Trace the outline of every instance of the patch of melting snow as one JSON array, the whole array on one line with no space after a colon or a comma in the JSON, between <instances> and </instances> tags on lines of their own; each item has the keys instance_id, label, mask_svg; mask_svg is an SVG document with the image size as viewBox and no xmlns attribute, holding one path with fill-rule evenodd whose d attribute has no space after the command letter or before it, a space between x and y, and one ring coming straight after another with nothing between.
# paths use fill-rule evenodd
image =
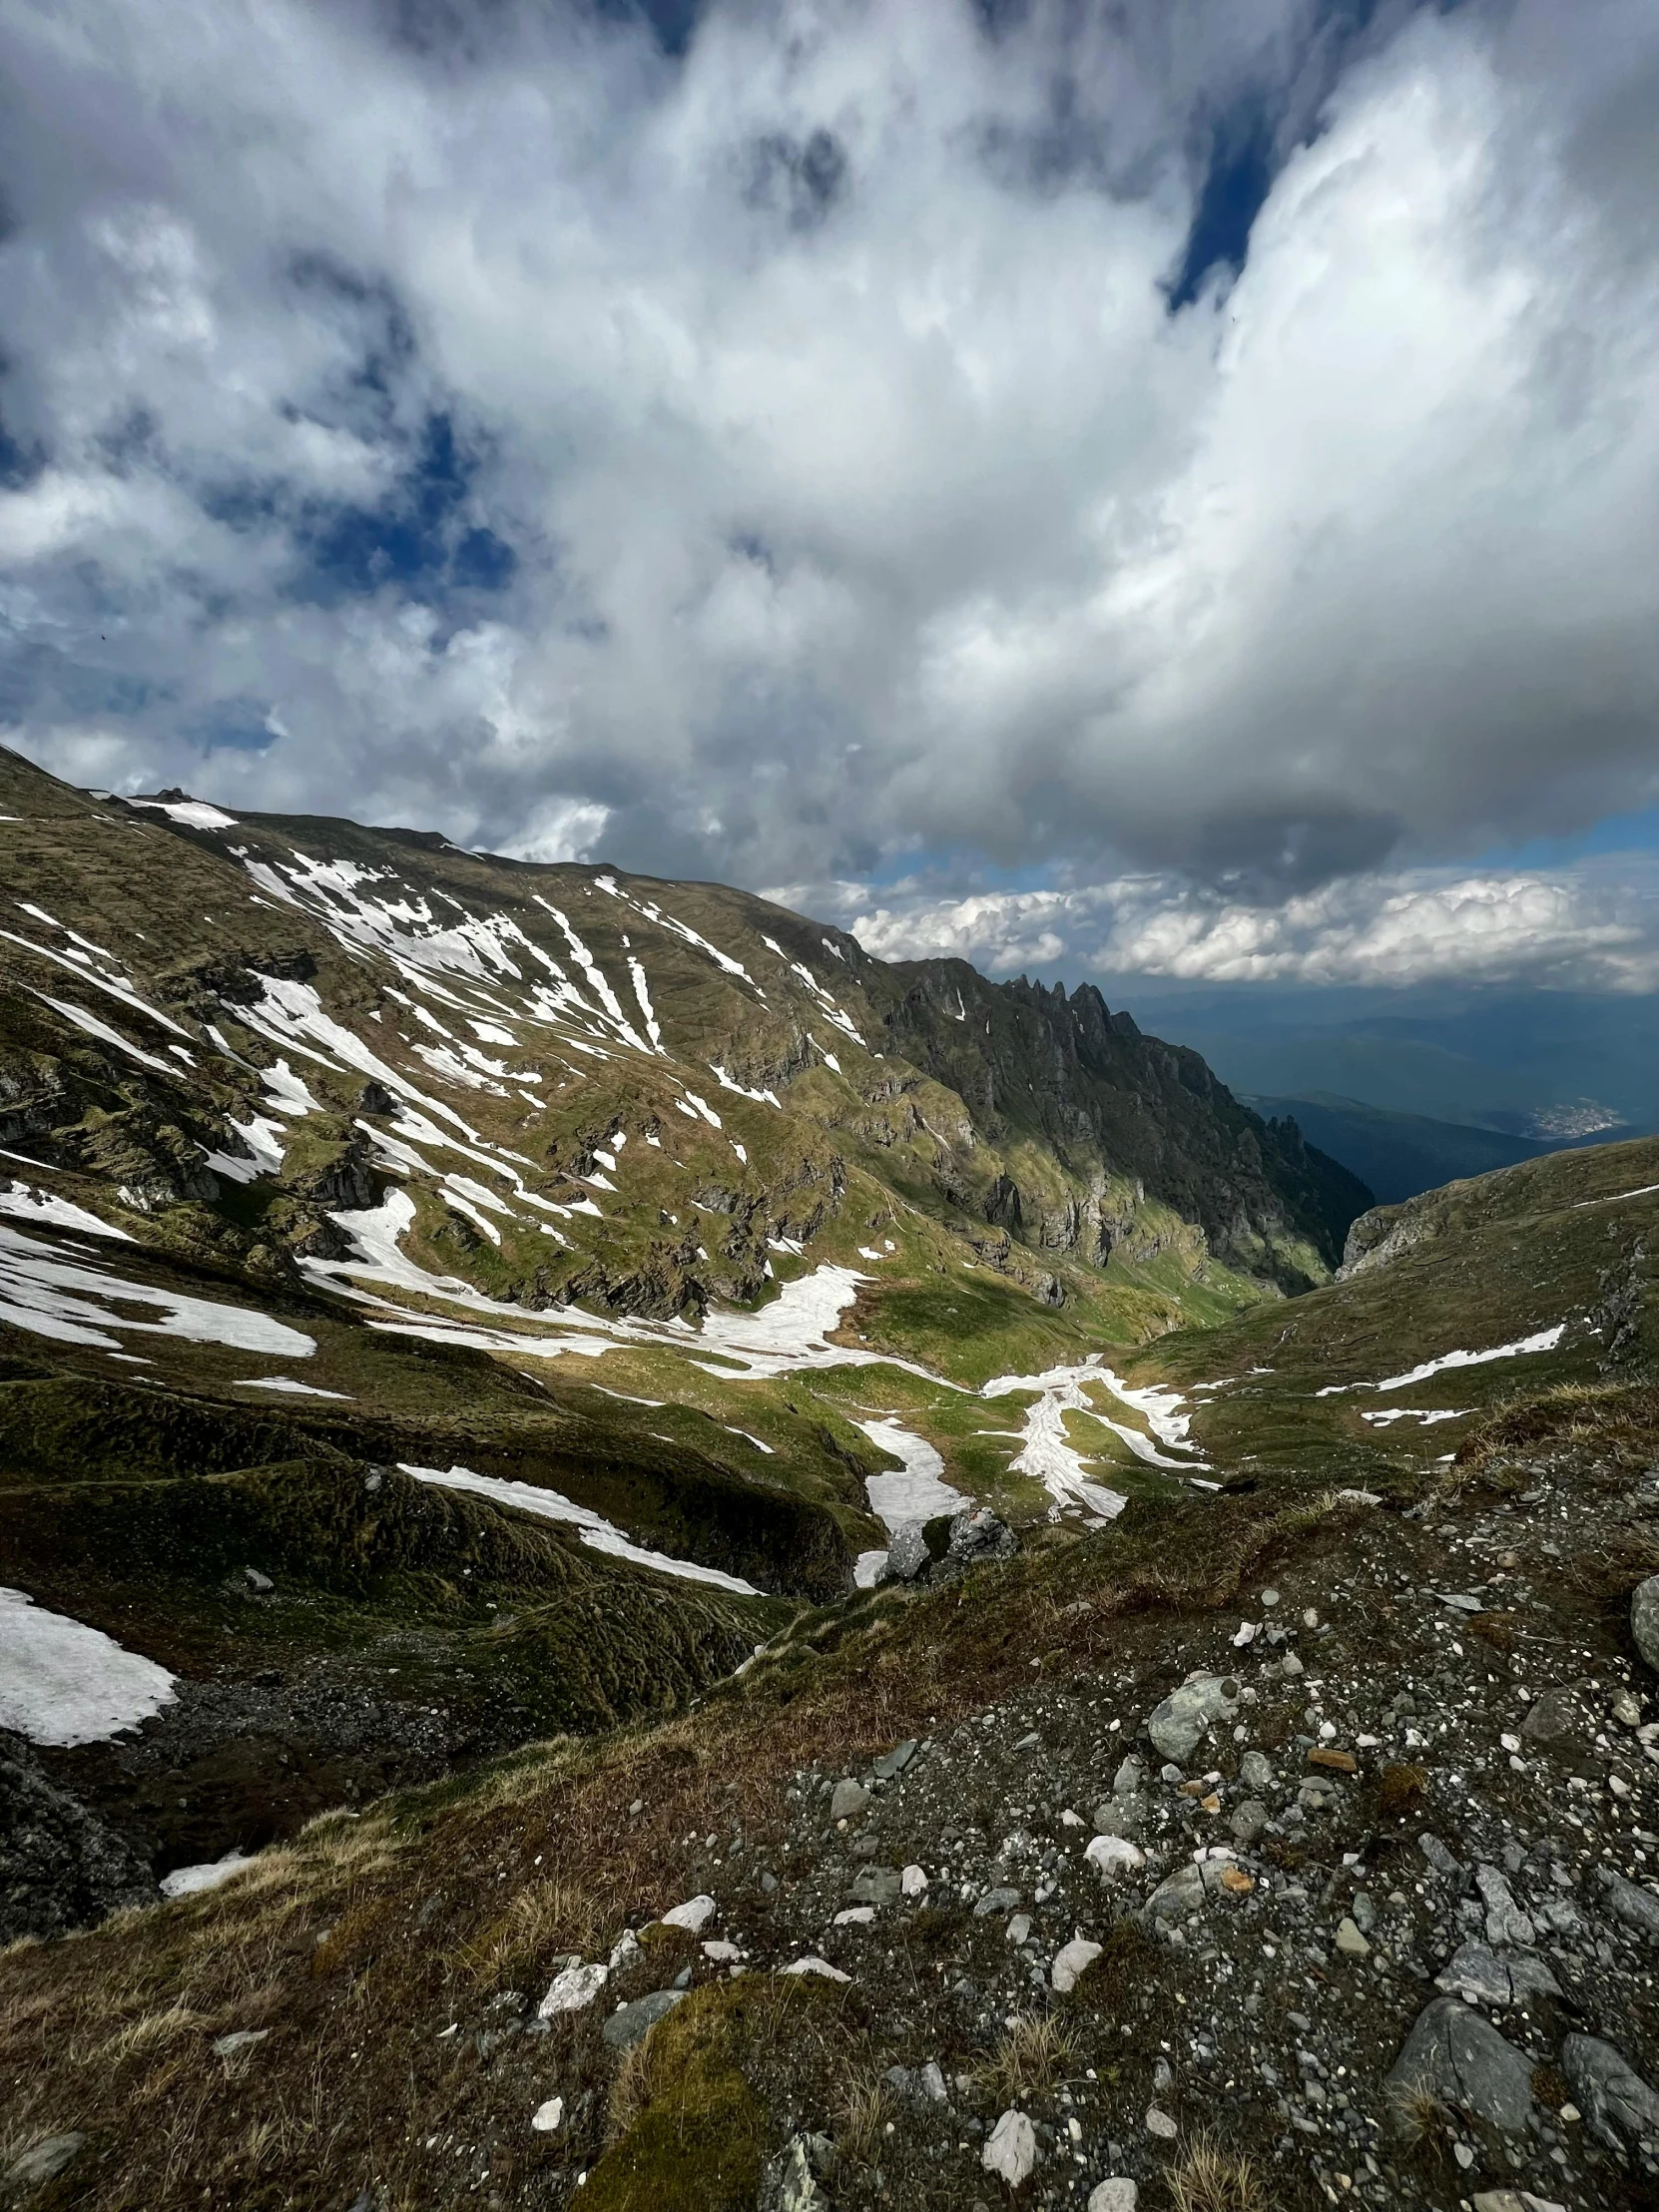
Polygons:
<instances>
[{"instance_id":1,"label":"patch of melting snow","mask_svg":"<svg viewBox=\"0 0 1659 2212\"><path fill-rule=\"evenodd\" d=\"M38 1607L25 1592L0 1586L0 1724L40 1744L64 1747L103 1741L154 1716L176 1696L176 1678L157 1663L123 1648L103 1632L63 1615Z\"/></svg>"},{"instance_id":2,"label":"patch of melting snow","mask_svg":"<svg viewBox=\"0 0 1659 2212\"><path fill-rule=\"evenodd\" d=\"M28 938L0 928L0 938L55 963L83 981L92 983L133 1011L145 1016L187 1043L193 1042L190 1032L171 1017L142 998L130 984L99 972L83 957L71 957Z\"/></svg>"},{"instance_id":3,"label":"patch of melting snow","mask_svg":"<svg viewBox=\"0 0 1659 2212\"><path fill-rule=\"evenodd\" d=\"M943 1459L935 1447L924 1438L904 1428L894 1416L883 1416L876 1419L855 1420L853 1424L872 1441L902 1462L901 1471L889 1471L866 1476L865 1487L871 1509L891 1532L905 1523L923 1521L944 1513L953 1513L972 1502L943 1479Z\"/></svg>"},{"instance_id":4,"label":"patch of melting snow","mask_svg":"<svg viewBox=\"0 0 1659 2212\"><path fill-rule=\"evenodd\" d=\"M1563 1322L1521 1340L1478 1352L1454 1351L1423 1363L1408 1372L1376 1382L1324 1386L1314 1393L1317 1398L1364 1389L1382 1391L1407 1387L1443 1372L1552 1351L1558 1347L1568 1326Z\"/></svg>"},{"instance_id":5,"label":"patch of melting snow","mask_svg":"<svg viewBox=\"0 0 1659 2212\"><path fill-rule=\"evenodd\" d=\"M149 799L131 799L128 805L163 812L175 823L204 830L216 830L237 827L239 821L209 803L192 800L171 802Z\"/></svg>"},{"instance_id":6,"label":"patch of melting snow","mask_svg":"<svg viewBox=\"0 0 1659 2212\"><path fill-rule=\"evenodd\" d=\"M737 1594L759 1595L757 1588L744 1579L635 1544L604 1517L548 1488L479 1474L459 1464L443 1470L400 1461L402 1471L433 1485L472 1492L550 1520L576 1526L584 1543L597 1550L683 1579L706 1583Z\"/></svg>"},{"instance_id":7,"label":"patch of melting snow","mask_svg":"<svg viewBox=\"0 0 1659 2212\"><path fill-rule=\"evenodd\" d=\"M245 1867L253 1863L252 1856L234 1849L218 1861L179 1868L161 1878L160 1888L165 1898L174 1900L203 1893L220 1886Z\"/></svg>"},{"instance_id":8,"label":"patch of melting snow","mask_svg":"<svg viewBox=\"0 0 1659 2212\"><path fill-rule=\"evenodd\" d=\"M1470 1409L1418 1409L1398 1407L1389 1409L1362 1411L1361 1419L1378 1426L1385 1426L1400 1420L1418 1420L1425 1426L1451 1419L1467 1417Z\"/></svg>"},{"instance_id":9,"label":"patch of melting snow","mask_svg":"<svg viewBox=\"0 0 1659 2212\"><path fill-rule=\"evenodd\" d=\"M143 1066L164 1074L177 1075L178 1071L170 1062L147 1052L100 1018L70 1002L59 999L43 991L34 991L35 995L73 1025L102 1042L113 1047Z\"/></svg>"},{"instance_id":10,"label":"patch of melting snow","mask_svg":"<svg viewBox=\"0 0 1659 2212\"><path fill-rule=\"evenodd\" d=\"M303 1079L292 1070L286 1058L279 1058L272 1068L260 1071L268 1103L278 1113L300 1116L321 1110Z\"/></svg>"},{"instance_id":11,"label":"patch of melting snow","mask_svg":"<svg viewBox=\"0 0 1659 2212\"><path fill-rule=\"evenodd\" d=\"M1619 1203L1644 1196L1659 1193L1659 1184L1654 1184L1585 1201L1577 1202L1571 1210L1584 1210L1585 1208Z\"/></svg>"},{"instance_id":12,"label":"patch of melting snow","mask_svg":"<svg viewBox=\"0 0 1659 2212\"><path fill-rule=\"evenodd\" d=\"M748 1442L765 1455L775 1455L775 1447L752 1433L730 1424L722 1424L728 1432L740 1437Z\"/></svg>"},{"instance_id":13,"label":"patch of melting snow","mask_svg":"<svg viewBox=\"0 0 1659 2212\"><path fill-rule=\"evenodd\" d=\"M1053 1498L1055 1515L1069 1506L1081 1507L1102 1520L1117 1516L1127 1501L1123 1495L1089 1478L1090 1463L1067 1440L1064 1415L1068 1411L1084 1411L1130 1441L1136 1432L1105 1420L1082 1392L1081 1382L1101 1380L1095 1359L1078 1367L1056 1367L1037 1376L997 1378L984 1385L981 1394L990 1398L1021 1390L1038 1393L1024 1415L1023 1445L1010 1461L1010 1471L1025 1474L1043 1484ZM1143 1436L1138 1440L1142 1455L1152 1454L1153 1448Z\"/></svg>"},{"instance_id":14,"label":"patch of melting snow","mask_svg":"<svg viewBox=\"0 0 1659 2212\"><path fill-rule=\"evenodd\" d=\"M230 1126L243 1140L249 1156L232 1155L216 1149L207 1153L208 1164L218 1173L235 1182L245 1184L262 1175L279 1175L285 1151L284 1134L280 1124L267 1117L253 1115L247 1123L230 1122Z\"/></svg>"},{"instance_id":15,"label":"patch of melting snow","mask_svg":"<svg viewBox=\"0 0 1659 2212\"><path fill-rule=\"evenodd\" d=\"M310 1384L291 1377L237 1379L234 1386L258 1388L338 1400L350 1401L350 1394Z\"/></svg>"},{"instance_id":16,"label":"patch of melting snow","mask_svg":"<svg viewBox=\"0 0 1659 2212\"><path fill-rule=\"evenodd\" d=\"M229 1306L120 1278L96 1263L81 1264L61 1258L55 1248L0 1225L0 1318L29 1332L59 1341L118 1351L120 1341L104 1332L114 1329L173 1337L269 1355L303 1358L314 1353L314 1340L257 1311ZM141 1322L111 1308L135 1304L162 1310L165 1319Z\"/></svg>"},{"instance_id":17,"label":"patch of melting snow","mask_svg":"<svg viewBox=\"0 0 1659 2212\"><path fill-rule=\"evenodd\" d=\"M0 1214L42 1225L48 1224L118 1241L134 1241L128 1232L105 1221L70 1201L33 1187L20 1179L14 1179L8 1188L0 1188Z\"/></svg>"}]
</instances>

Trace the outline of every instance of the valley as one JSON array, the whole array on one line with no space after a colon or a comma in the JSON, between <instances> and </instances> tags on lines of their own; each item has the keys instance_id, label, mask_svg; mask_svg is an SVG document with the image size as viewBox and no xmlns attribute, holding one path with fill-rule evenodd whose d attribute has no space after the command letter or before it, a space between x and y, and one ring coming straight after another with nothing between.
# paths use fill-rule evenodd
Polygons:
<instances>
[{"instance_id":1,"label":"valley","mask_svg":"<svg viewBox=\"0 0 1659 2212\"><path fill-rule=\"evenodd\" d=\"M1659 2179L1653 1665L1631 1597L1659 1571L1659 1411L1652 1265L1659 1139L1544 1154L1392 1204L1104 1002L935 960L897 963L744 892L461 852L436 835L79 792L0 754L0 1899L4 2188L28 2206L651 2207L1141 2206L1252 2212L1326 2205L1640 2207Z\"/></svg>"}]
</instances>

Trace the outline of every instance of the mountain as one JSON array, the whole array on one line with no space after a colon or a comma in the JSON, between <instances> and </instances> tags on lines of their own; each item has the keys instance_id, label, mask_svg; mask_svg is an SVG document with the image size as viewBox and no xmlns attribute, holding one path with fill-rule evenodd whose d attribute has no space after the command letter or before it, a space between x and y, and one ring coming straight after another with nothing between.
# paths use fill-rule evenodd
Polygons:
<instances>
[{"instance_id":1,"label":"mountain","mask_svg":"<svg viewBox=\"0 0 1659 2212\"><path fill-rule=\"evenodd\" d=\"M1640 1133L1618 1125L1573 1138L1566 1131L1552 1138L1530 1138L1493 1129L1392 1112L1326 1092L1291 1098L1243 1093L1243 1101L1266 1117L1293 1120L1307 1140L1355 1174L1383 1202L1399 1201L1453 1180L1481 1174L1559 1149L1568 1143L1620 1142Z\"/></svg>"},{"instance_id":2,"label":"mountain","mask_svg":"<svg viewBox=\"0 0 1659 2212\"><path fill-rule=\"evenodd\" d=\"M1637 2212L1652 2202L1659 2067L1652 1776L1659 1639L1659 1140L1554 1153L1361 1216L1338 1277L1293 1300L1258 1296L1136 1345L1067 1340L1075 1293L1057 1310L974 1261L928 1293L937 1360L864 1358L890 1291L780 1350L789 1291L740 1325L711 1303L701 1333L586 1334L630 1430L688 1436L692 1385L713 1365L781 1458L821 1422L824 1454L876 1431L930 1513L940 1465L966 1489L1006 1478L1011 1444L1077 1511L1024 1517L1016 1545L985 1516L896 1534L887 1579L810 1606L710 1588L704 1634L745 1623L762 1647L697 1696L583 1734L547 1715L547 1739L421 1785L369 1790L479 1651L528 1702L589 1648L593 1674L644 1637L670 1579L600 1554L615 1579L570 1594L588 1627L525 1656L551 1530L520 1421L602 1418L603 1394L499 1347L511 1302L474 1295L469 1347L400 1333L462 1303L383 1257L370 1305L325 1328L321 1292L238 1296L242 1276L171 1273L44 1198L6 1249L54 1240L19 1292L39 1321L143 1344L156 1369L117 1384L102 1348L20 1329L2 1463L39 1532L27 1570L126 1593L134 1637L179 1624L172 1686L137 1649L0 1601L0 1637L35 1634L36 1670L0 1669L0 1694L57 1716L0 1746L0 1903L41 1917L0 1958L0 2057L9 2093L0 2182L16 2205L179 2212L203 2203L662 2212L853 2212L990 2203L1389 2208ZM158 1905L140 1823L260 1762L297 1785L300 1706L271 1740L225 1720L283 1669L338 1732L333 1804L275 1848L195 1869ZM397 1481L338 1439L394 1396L405 1429L499 1451L493 1490ZM283 1405L228 1411L209 1323L261 1360L362 1393L322 1428ZM367 1705L298 1647L305 1605L350 1663L395 1650L419 1685L407 1699L382 1669ZM984 1375L990 1288L1032 1372ZM251 1679L191 1641L232 1629L271 1657ZM462 1635L468 1569L513 1606ZM264 1337L271 1322L317 1337L306 1356ZM335 1206L339 1236L361 1243L367 1206Z\"/></svg>"},{"instance_id":3,"label":"mountain","mask_svg":"<svg viewBox=\"0 0 1659 2212\"><path fill-rule=\"evenodd\" d=\"M883 965L847 937L735 890L463 852L438 835L300 818L234 818L176 791L129 803L79 792L0 754L0 844L10 905L0 937L0 1530L18 1663L37 1664L50 1613L171 1684L136 1748L95 1727L42 1747L48 1781L113 1824L157 1874L284 1837L320 1809L440 1775L553 1730L589 1731L682 1706L808 1604L835 1599L916 1503L973 1495L1023 1527L1115 1510L1156 1451L1132 1407L1084 1453L1066 1441L1063 1382L1050 1387L1034 1444L986 1411L983 1389L1328 1281L1369 1192L1295 1133L1242 1107L1193 1053L1147 1038L1092 991L990 984L960 961Z\"/></svg>"}]
</instances>

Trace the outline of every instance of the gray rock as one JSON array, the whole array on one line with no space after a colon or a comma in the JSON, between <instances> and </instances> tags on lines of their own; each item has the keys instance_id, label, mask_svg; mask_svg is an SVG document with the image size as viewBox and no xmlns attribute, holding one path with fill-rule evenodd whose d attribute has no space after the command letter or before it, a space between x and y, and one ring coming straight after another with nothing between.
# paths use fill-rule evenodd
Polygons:
<instances>
[{"instance_id":1,"label":"gray rock","mask_svg":"<svg viewBox=\"0 0 1659 2212\"><path fill-rule=\"evenodd\" d=\"M914 1756L917 1749L916 1739L907 1739L877 1757L872 1763L872 1771L877 1778L883 1781L891 1781L905 1770Z\"/></svg>"},{"instance_id":2,"label":"gray rock","mask_svg":"<svg viewBox=\"0 0 1659 2212\"><path fill-rule=\"evenodd\" d=\"M1029 2117L1012 2106L1000 2115L981 2154L981 2163L984 2169L1002 2179L1010 2190L1019 2190L1034 2168L1037 2154L1035 2131Z\"/></svg>"},{"instance_id":3,"label":"gray rock","mask_svg":"<svg viewBox=\"0 0 1659 2212\"><path fill-rule=\"evenodd\" d=\"M1144 1798L1130 1795L1103 1800L1094 1810L1092 1817L1095 1833L1135 1842L1147 1830L1148 1808Z\"/></svg>"},{"instance_id":4,"label":"gray rock","mask_svg":"<svg viewBox=\"0 0 1659 2212\"><path fill-rule=\"evenodd\" d=\"M228 2058L253 2048L267 2039L272 2031L268 2029L244 2029L229 2032L215 2039L212 2045L214 2054L222 2058Z\"/></svg>"},{"instance_id":5,"label":"gray rock","mask_svg":"<svg viewBox=\"0 0 1659 2212\"><path fill-rule=\"evenodd\" d=\"M998 1886L986 1892L973 1906L973 1918L987 1918L1002 1913L1011 1912L1021 1904L1021 1895L1018 1890Z\"/></svg>"},{"instance_id":6,"label":"gray rock","mask_svg":"<svg viewBox=\"0 0 1659 2212\"><path fill-rule=\"evenodd\" d=\"M275 1586L273 1579L252 1565L247 1565L244 1570L247 1586L256 1594L267 1594L273 1591Z\"/></svg>"},{"instance_id":7,"label":"gray rock","mask_svg":"<svg viewBox=\"0 0 1659 2212\"><path fill-rule=\"evenodd\" d=\"M1259 1792L1272 1790L1275 1782L1275 1770L1272 1763L1265 1754L1258 1750L1250 1750L1244 1754L1240 1764L1240 1780L1248 1790Z\"/></svg>"},{"instance_id":8,"label":"gray rock","mask_svg":"<svg viewBox=\"0 0 1659 2212\"><path fill-rule=\"evenodd\" d=\"M850 1893L856 1904L884 1907L898 1902L901 1894L900 1876L897 1871L887 1867L870 1866L860 1870L853 1880Z\"/></svg>"},{"instance_id":9,"label":"gray rock","mask_svg":"<svg viewBox=\"0 0 1659 2212\"><path fill-rule=\"evenodd\" d=\"M1095 2186L1087 2201L1087 2212L1136 2212L1138 2201L1138 2185L1132 2178L1118 2176L1107 2178Z\"/></svg>"},{"instance_id":10,"label":"gray rock","mask_svg":"<svg viewBox=\"0 0 1659 2212\"><path fill-rule=\"evenodd\" d=\"M1112 1788L1112 1795L1119 1799L1130 1799L1138 1797L1144 1778L1144 1763L1132 1753L1123 1759L1115 1773Z\"/></svg>"},{"instance_id":11,"label":"gray rock","mask_svg":"<svg viewBox=\"0 0 1659 2212\"><path fill-rule=\"evenodd\" d=\"M1255 1845L1266 1831L1270 1817L1269 1808L1258 1799L1248 1798L1237 1804L1229 1818L1229 1829L1238 1845L1247 1849Z\"/></svg>"},{"instance_id":12,"label":"gray rock","mask_svg":"<svg viewBox=\"0 0 1659 2212\"><path fill-rule=\"evenodd\" d=\"M944 1556L935 1569L933 1580L948 1580L985 1560L1000 1560L1012 1557L1018 1548L1017 1539L1012 1529L989 1508L981 1507L958 1514L950 1520L948 1543Z\"/></svg>"},{"instance_id":13,"label":"gray rock","mask_svg":"<svg viewBox=\"0 0 1659 2212\"><path fill-rule=\"evenodd\" d=\"M1642 1658L1650 1669L1659 1672L1659 1574L1646 1579L1636 1587L1631 1599L1631 1627L1633 1639Z\"/></svg>"},{"instance_id":14,"label":"gray rock","mask_svg":"<svg viewBox=\"0 0 1659 2212\"><path fill-rule=\"evenodd\" d=\"M1423 1832L1418 1839L1419 1849L1423 1858L1433 1871L1448 1880L1461 1883L1465 1869L1438 1837L1429 1832Z\"/></svg>"},{"instance_id":15,"label":"gray rock","mask_svg":"<svg viewBox=\"0 0 1659 2212\"><path fill-rule=\"evenodd\" d=\"M1363 1959L1371 1954L1372 1945L1352 1917L1346 1917L1340 1922L1335 1938L1335 1947L1347 1955Z\"/></svg>"},{"instance_id":16,"label":"gray rock","mask_svg":"<svg viewBox=\"0 0 1659 2212\"><path fill-rule=\"evenodd\" d=\"M97 1923L119 1909L154 1903L160 1894L149 1865L128 1842L47 1777L20 1736L0 1735L0 1945L28 1936L48 1940Z\"/></svg>"},{"instance_id":17,"label":"gray rock","mask_svg":"<svg viewBox=\"0 0 1659 2212\"><path fill-rule=\"evenodd\" d=\"M666 1989L649 1993L622 2006L605 2020L602 2030L603 2039L608 2046L620 2050L629 2048L640 2041L649 2030L681 2001L685 1992L679 1989Z\"/></svg>"},{"instance_id":18,"label":"gray rock","mask_svg":"<svg viewBox=\"0 0 1659 2212\"><path fill-rule=\"evenodd\" d=\"M1489 1943L1527 1945L1533 1941L1536 1932L1532 1920L1518 1907L1504 1877L1492 1866L1483 1863L1476 1866L1475 1881L1486 1909L1486 1936Z\"/></svg>"},{"instance_id":19,"label":"gray rock","mask_svg":"<svg viewBox=\"0 0 1659 2212\"><path fill-rule=\"evenodd\" d=\"M769 2164L764 2175L760 2200L762 2212L830 2212L830 2201L821 2188L813 2171L806 2137L798 2134Z\"/></svg>"},{"instance_id":20,"label":"gray rock","mask_svg":"<svg viewBox=\"0 0 1659 2212\"><path fill-rule=\"evenodd\" d=\"M1618 2148L1621 2134L1636 2137L1659 2135L1659 2096L1632 2068L1615 2045L1590 2035L1568 2034L1562 2049L1562 2068L1590 2127L1608 2144Z\"/></svg>"},{"instance_id":21,"label":"gray rock","mask_svg":"<svg viewBox=\"0 0 1659 2212\"><path fill-rule=\"evenodd\" d=\"M887 1571L890 1576L903 1581L914 1581L931 1562L922 1522L907 1522L899 1525L892 1533L887 1553Z\"/></svg>"},{"instance_id":22,"label":"gray rock","mask_svg":"<svg viewBox=\"0 0 1659 2212\"><path fill-rule=\"evenodd\" d=\"M1532 2109L1531 2083L1532 2063L1479 2014L1447 1994L1432 2000L1417 2018L1385 2083L1391 2099L1400 2108L1413 2092L1425 2092L1510 2134L1524 2130Z\"/></svg>"},{"instance_id":23,"label":"gray rock","mask_svg":"<svg viewBox=\"0 0 1659 2212\"><path fill-rule=\"evenodd\" d=\"M1535 1995L1561 1996L1561 1988L1547 1963L1534 1951L1522 1949L1499 1952L1477 1939L1463 1943L1435 1979L1437 1987L1462 1997L1465 2002L1480 2002L1499 2008L1525 2003Z\"/></svg>"},{"instance_id":24,"label":"gray rock","mask_svg":"<svg viewBox=\"0 0 1659 2212\"><path fill-rule=\"evenodd\" d=\"M1199 1865L1189 1863L1177 1869L1157 1886L1148 1902L1148 1909L1154 1917L1161 1919L1182 1917L1198 1910L1202 1905L1206 1894L1202 1870Z\"/></svg>"},{"instance_id":25,"label":"gray rock","mask_svg":"<svg viewBox=\"0 0 1659 2212\"><path fill-rule=\"evenodd\" d=\"M855 1818L867 1807L870 1797L869 1790L852 1778L843 1778L836 1782L830 1797L830 1813L832 1823Z\"/></svg>"},{"instance_id":26,"label":"gray rock","mask_svg":"<svg viewBox=\"0 0 1659 2212\"><path fill-rule=\"evenodd\" d=\"M1604 1890L1608 1909L1625 1925L1650 1936L1659 1936L1659 1898L1645 1888L1632 1882L1614 1869L1603 1867L1598 1870L1598 1878Z\"/></svg>"},{"instance_id":27,"label":"gray rock","mask_svg":"<svg viewBox=\"0 0 1659 2212\"><path fill-rule=\"evenodd\" d=\"M1233 1678L1199 1673L1176 1689L1153 1711L1146 1724L1153 1744L1165 1759L1185 1763L1217 1722L1231 1719L1238 1709L1239 1683Z\"/></svg>"},{"instance_id":28,"label":"gray rock","mask_svg":"<svg viewBox=\"0 0 1659 2212\"><path fill-rule=\"evenodd\" d=\"M1567 1691L1556 1689L1545 1692L1532 1702L1519 1733L1526 1742L1552 1748L1568 1748L1577 1741L1581 1733L1581 1723L1576 1705Z\"/></svg>"},{"instance_id":29,"label":"gray rock","mask_svg":"<svg viewBox=\"0 0 1659 2212\"><path fill-rule=\"evenodd\" d=\"M930 2102L941 2103L947 2101L947 2090L942 2071L936 2061L928 2060L917 2072L916 2079L919 2090Z\"/></svg>"},{"instance_id":30,"label":"gray rock","mask_svg":"<svg viewBox=\"0 0 1659 2212\"><path fill-rule=\"evenodd\" d=\"M5 2168L2 2178L9 2195L20 2198L43 2187L64 2172L90 2140L85 2133L74 2131L43 2139L18 2154Z\"/></svg>"}]
</instances>

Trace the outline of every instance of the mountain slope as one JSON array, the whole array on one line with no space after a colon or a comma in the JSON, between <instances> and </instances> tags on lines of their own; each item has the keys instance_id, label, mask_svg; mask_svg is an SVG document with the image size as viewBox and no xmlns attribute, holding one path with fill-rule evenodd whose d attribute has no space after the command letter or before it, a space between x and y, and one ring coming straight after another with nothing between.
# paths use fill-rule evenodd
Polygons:
<instances>
[{"instance_id":1,"label":"mountain slope","mask_svg":"<svg viewBox=\"0 0 1659 2212\"><path fill-rule=\"evenodd\" d=\"M40 1756L126 1828L160 1870L276 1833L317 1804L424 1776L554 1725L587 1728L685 1699L804 1604L831 1598L882 1555L893 1524L972 1498L1028 1529L1099 1519L1172 1466L1138 1405L1074 1381L1089 1360L1328 1277L1366 1192L1327 1161L1237 1104L1194 1056L1144 1038L1093 994L991 985L957 962L885 967L843 936L736 891L462 853L437 836L327 821L230 817L176 794L133 805L80 793L0 754L0 1579L179 1683L143 1757L47 1742ZM276 1795L263 1754L226 1745L284 1745ZM341 1579L328 1564L340 1546L373 1564Z\"/></svg>"}]
</instances>

